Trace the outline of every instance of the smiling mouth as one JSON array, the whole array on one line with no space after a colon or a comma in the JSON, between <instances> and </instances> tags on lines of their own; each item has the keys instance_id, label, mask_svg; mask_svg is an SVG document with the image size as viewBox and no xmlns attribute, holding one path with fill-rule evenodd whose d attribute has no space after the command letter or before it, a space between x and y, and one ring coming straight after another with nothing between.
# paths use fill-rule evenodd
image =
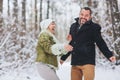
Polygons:
<instances>
[{"instance_id":1,"label":"smiling mouth","mask_svg":"<svg viewBox=\"0 0 120 80\"><path fill-rule=\"evenodd\" d=\"M54 27L52 30L55 31Z\"/></svg>"},{"instance_id":2,"label":"smiling mouth","mask_svg":"<svg viewBox=\"0 0 120 80\"><path fill-rule=\"evenodd\" d=\"M87 19L81 18L81 20L87 21Z\"/></svg>"}]
</instances>

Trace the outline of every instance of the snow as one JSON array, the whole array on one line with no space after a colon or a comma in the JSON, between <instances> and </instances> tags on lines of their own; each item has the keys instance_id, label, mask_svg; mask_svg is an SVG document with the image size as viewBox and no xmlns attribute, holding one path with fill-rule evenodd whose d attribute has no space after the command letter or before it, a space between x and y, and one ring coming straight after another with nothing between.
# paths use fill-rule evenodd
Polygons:
<instances>
[{"instance_id":1,"label":"snow","mask_svg":"<svg viewBox=\"0 0 120 80\"><path fill-rule=\"evenodd\" d=\"M35 64L35 58L36 54L35 47L37 42L37 38L35 36L35 32L33 31L28 32L29 30L24 31L20 25L21 24L17 24L16 28L11 28L11 26L12 24L13 26L15 17L14 19L12 16L8 17L7 12L8 8L7 6L8 0L4 0L3 7L4 7L3 11L4 15L2 15L4 18L4 23L3 30L0 34L0 80L43 80L39 74L38 73ZM54 15L53 16L51 12L50 15L51 19L52 17L55 18L58 28L58 38L62 41L64 42L64 39L66 39L66 35L68 34L69 30L69 28L75 17L76 17L79 15L79 11L81 6L85 6L85 4L73 2L70 2L74 0L51 0L56 3L53 6L54 11ZM108 33L112 31L112 25L109 19L110 19L110 17L107 12L106 14L107 9L107 5L104 3L107 1L103 0L94 0L99 2L97 7L95 8L93 8L94 15L93 15L97 22L98 20L102 27L102 33L104 33L103 36L107 43L109 47L112 46L114 50L114 46L116 43L117 45L120 40L120 38L117 38L114 42L113 40L113 36L109 34L108 36ZM101 55L98 55L97 58L97 64L95 68L95 80L120 80L120 75L119 77L120 71L120 65L116 65L112 64L112 65L106 60L101 59ZM60 66L58 70L57 69L57 74L60 79L61 80L70 80L70 75L71 67L70 62L66 62L62 65L58 65ZM31 1L31 0L27 0L27 6L26 4L27 9L26 18L28 20L26 23L27 29L31 27L30 21L33 20L31 16L32 10L33 12L33 6L35 5L31 4ZM42 16L44 20L44 18L46 18L47 8L45 0L44 0L43 7L44 8L43 11L44 15ZM13 3L10 0L10 11L12 15L12 13ZM20 9L19 14L20 14L19 19L21 16L21 9ZM118 0L118 6L120 4L120 0ZM23 0L18 0L19 2L17 3L19 3ZM84 2L88 1L89 0L84 0ZM20 33L23 33L23 35L20 35ZM75 1L82 2L78 0L77 0ZM16 29L18 29L18 30L16 33ZM18 7L21 8L21 5ZM39 9L39 5L38 3L38 7ZM119 7L119 11L120 10L120 6ZM34 2L33 0L32 1L33 2Z\"/></svg>"},{"instance_id":2,"label":"snow","mask_svg":"<svg viewBox=\"0 0 120 80\"><path fill-rule=\"evenodd\" d=\"M0 80L45 80L41 78L37 71L35 64L33 64L31 65L26 68L20 69L22 68L14 69L15 70L10 70L7 72L3 70L0 70L0 72L4 71L5 73L1 75L0 73ZM96 72L95 76L95 80L120 80L120 75L119 77L120 71L120 66L116 66L115 69L111 69L103 67L97 67L99 66L95 67L95 74ZM70 80L70 68L71 70L70 62L65 62L62 66L61 64L58 70L57 69L57 74L60 79L61 80Z\"/></svg>"},{"instance_id":3,"label":"snow","mask_svg":"<svg viewBox=\"0 0 120 80\"><path fill-rule=\"evenodd\" d=\"M95 78L95 80L119 80L120 78L119 73L120 75L120 72L116 69L117 70L109 69L105 69L101 67L97 67L95 73L96 73Z\"/></svg>"}]
</instances>

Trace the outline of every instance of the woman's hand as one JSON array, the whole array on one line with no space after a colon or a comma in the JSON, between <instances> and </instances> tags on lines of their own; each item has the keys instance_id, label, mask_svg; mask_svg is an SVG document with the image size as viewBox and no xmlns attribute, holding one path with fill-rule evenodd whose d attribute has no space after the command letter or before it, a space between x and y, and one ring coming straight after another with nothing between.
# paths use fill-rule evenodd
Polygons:
<instances>
[{"instance_id":1,"label":"woman's hand","mask_svg":"<svg viewBox=\"0 0 120 80\"><path fill-rule=\"evenodd\" d=\"M73 47L70 45L69 44L65 44L64 47L65 50L68 51L68 52L73 50Z\"/></svg>"}]
</instances>

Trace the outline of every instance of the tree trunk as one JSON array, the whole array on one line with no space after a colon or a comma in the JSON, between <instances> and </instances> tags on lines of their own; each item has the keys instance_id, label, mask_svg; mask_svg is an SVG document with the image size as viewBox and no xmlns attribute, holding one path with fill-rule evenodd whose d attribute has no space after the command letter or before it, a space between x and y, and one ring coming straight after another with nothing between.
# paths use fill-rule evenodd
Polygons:
<instances>
[{"instance_id":1,"label":"tree trunk","mask_svg":"<svg viewBox=\"0 0 120 80\"><path fill-rule=\"evenodd\" d=\"M115 44L114 47L115 45L115 50L118 55L119 55L118 59L120 59L120 40L118 40L120 37L120 32L119 34L120 30L120 12L119 12L117 0L106 0L109 1L111 9L111 14L112 22L113 32Z\"/></svg>"},{"instance_id":2,"label":"tree trunk","mask_svg":"<svg viewBox=\"0 0 120 80\"><path fill-rule=\"evenodd\" d=\"M88 3L87 1L88 6L92 6L92 0L88 0Z\"/></svg>"},{"instance_id":3,"label":"tree trunk","mask_svg":"<svg viewBox=\"0 0 120 80\"><path fill-rule=\"evenodd\" d=\"M13 0L13 16L12 14L14 21L13 27L17 27L18 19L18 7L17 0Z\"/></svg>"},{"instance_id":4,"label":"tree trunk","mask_svg":"<svg viewBox=\"0 0 120 80\"><path fill-rule=\"evenodd\" d=\"M2 27L3 19L1 15L2 14L3 6L3 0L0 0L0 29Z\"/></svg>"},{"instance_id":5,"label":"tree trunk","mask_svg":"<svg viewBox=\"0 0 120 80\"><path fill-rule=\"evenodd\" d=\"M43 0L40 0L40 21L39 19L40 23L42 20L42 4ZM41 28L39 26L39 31L41 31Z\"/></svg>"},{"instance_id":6,"label":"tree trunk","mask_svg":"<svg viewBox=\"0 0 120 80\"><path fill-rule=\"evenodd\" d=\"M10 3L9 5L10 0L8 0L8 9L7 13L8 11L8 16L10 16Z\"/></svg>"},{"instance_id":7,"label":"tree trunk","mask_svg":"<svg viewBox=\"0 0 120 80\"><path fill-rule=\"evenodd\" d=\"M42 20L42 4L43 0L40 0L40 23Z\"/></svg>"},{"instance_id":8,"label":"tree trunk","mask_svg":"<svg viewBox=\"0 0 120 80\"><path fill-rule=\"evenodd\" d=\"M0 13L2 13L3 4L3 0L0 0Z\"/></svg>"},{"instance_id":9,"label":"tree trunk","mask_svg":"<svg viewBox=\"0 0 120 80\"><path fill-rule=\"evenodd\" d=\"M35 31L37 31L37 21L38 23L37 18L37 0L35 0Z\"/></svg>"},{"instance_id":10,"label":"tree trunk","mask_svg":"<svg viewBox=\"0 0 120 80\"><path fill-rule=\"evenodd\" d=\"M48 0L47 3L47 20L49 17L49 12L50 4L50 0Z\"/></svg>"},{"instance_id":11,"label":"tree trunk","mask_svg":"<svg viewBox=\"0 0 120 80\"><path fill-rule=\"evenodd\" d=\"M22 3L22 25L25 30L26 30L26 0L23 0Z\"/></svg>"}]
</instances>

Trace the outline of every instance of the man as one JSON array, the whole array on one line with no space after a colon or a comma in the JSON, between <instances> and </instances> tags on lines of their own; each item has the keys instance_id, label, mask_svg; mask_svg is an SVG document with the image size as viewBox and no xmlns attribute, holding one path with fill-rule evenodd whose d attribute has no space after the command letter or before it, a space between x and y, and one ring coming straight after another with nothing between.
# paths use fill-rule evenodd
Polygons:
<instances>
[{"instance_id":1,"label":"man","mask_svg":"<svg viewBox=\"0 0 120 80\"><path fill-rule=\"evenodd\" d=\"M106 44L101 35L101 31L100 33L101 28L100 25L96 24L97 23L92 22L92 15L91 17L92 12L90 8L89 7L85 7L81 9L79 16L79 18L75 18L76 22L71 25L70 30L69 40L71 40L69 44L73 46L73 51L69 52L68 54L61 57L61 63L63 63L70 54L72 55L71 62L72 67L71 70L71 80L82 80L82 76L84 76L84 80L94 80L94 76L95 76L94 72L95 68L95 42L96 44L104 55L108 59L112 62L116 61L115 55L114 57L113 54L108 48Z\"/></svg>"}]
</instances>

